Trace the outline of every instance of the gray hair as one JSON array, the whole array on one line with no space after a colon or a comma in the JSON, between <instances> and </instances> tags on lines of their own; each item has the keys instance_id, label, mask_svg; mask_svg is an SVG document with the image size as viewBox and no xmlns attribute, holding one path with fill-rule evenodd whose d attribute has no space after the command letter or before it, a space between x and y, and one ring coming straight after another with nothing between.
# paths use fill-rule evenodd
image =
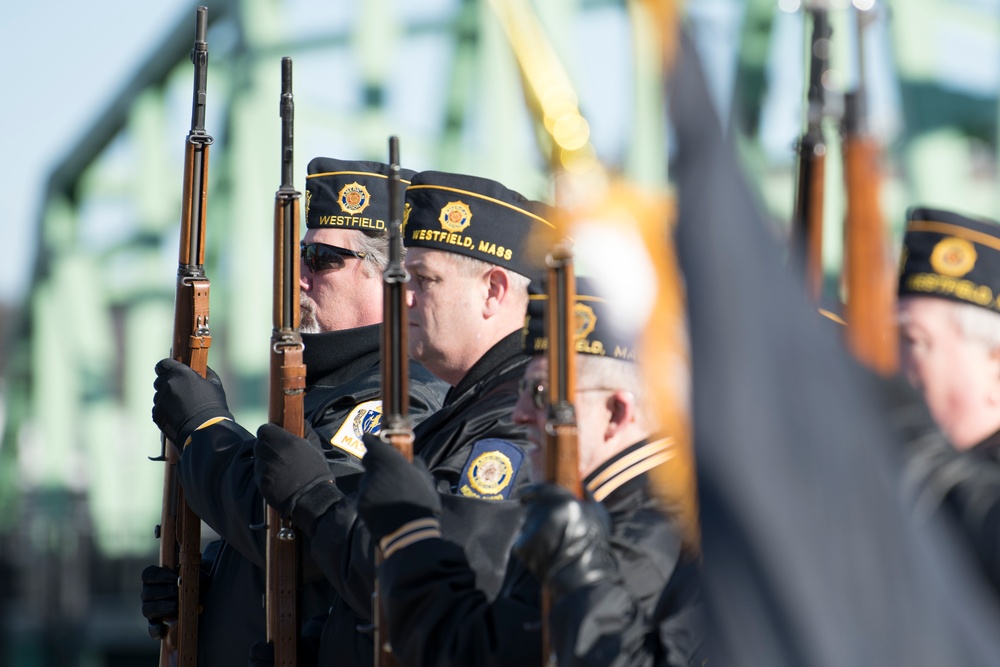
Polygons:
<instances>
[{"instance_id":1,"label":"gray hair","mask_svg":"<svg viewBox=\"0 0 1000 667\"><path fill-rule=\"evenodd\" d=\"M499 268L505 271L509 278L512 293L522 297L526 308L528 300L528 290L531 280L519 273L477 258L462 254L448 252L447 255L452 258L455 265L463 276L469 277L481 274L493 268Z\"/></svg>"},{"instance_id":2,"label":"gray hair","mask_svg":"<svg viewBox=\"0 0 1000 667\"><path fill-rule=\"evenodd\" d=\"M949 316L966 340L981 344L991 350L1000 348L1000 314L975 305L956 302L950 302Z\"/></svg>"},{"instance_id":3,"label":"gray hair","mask_svg":"<svg viewBox=\"0 0 1000 667\"><path fill-rule=\"evenodd\" d=\"M351 230L356 236L355 250L364 254L363 265L366 275L370 276L376 274L381 275L388 263L388 233L383 233L377 236L370 236L358 230Z\"/></svg>"},{"instance_id":4,"label":"gray hair","mask_svg":"<svg viewBox=\"0 0 1000 667\"><path fill-rule=\"evenodd\" d=\"M637 414L637 420L651 431L656 430L657 420L649 398L642 370L639 364L615 358L578 353L576 357L577 369L577 383L580 388L601 388L626 391L633 395Z\"/></svg>"}]
</instances>

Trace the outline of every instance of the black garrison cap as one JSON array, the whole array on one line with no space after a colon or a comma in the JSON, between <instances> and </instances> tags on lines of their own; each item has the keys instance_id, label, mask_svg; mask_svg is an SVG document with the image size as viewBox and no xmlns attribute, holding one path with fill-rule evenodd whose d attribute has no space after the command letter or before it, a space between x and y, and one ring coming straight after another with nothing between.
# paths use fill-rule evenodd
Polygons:
<instances>
[{"instance_id":1,"label":"black garrison cap","mask_svg":"<svg viewBox=\"0 0 1000 667\"><path fill-rule=\"evenodd\" d=\"M900 261L899 296L914 295L933 296L984 307L994 312L1000 311L1000 224L987 219L974 219L949 211L918 207L910 210Z\"/></svg>"},{"instance_id":2,"label":"black garrison cap","mask_svg":"<svg viewBox=\"0 0 1000 667\"><path fill-rule=\"evenodd\" d=\"M533 234L540 226L552 227L552 209L543 203L529 200L495 181L479 177L426 170L415 175L406 191L406 205L404 215L404 245L408 247L424 247L470 256L532 278L540 274L535 255L527 250Z\"/></svg>"},{"instance_id":3,"label":"black garrison cap","mask_svg":"<svg viewBox=\"0 0 1000 667\"><path fill-rule=\"evenodd\" d=\"M378 236L385 233L389 212L388 179L390 171L388 165L372 161L351 161L322 157L316 157L310 161L307 168L305 202L306 228L331 228L356 229L370 236ZM402 187L406 187L415 172L411 170L400 169Z\"/></svg>"},{"instance_id":4,"label":"black garrison cap","mask_svg":"<svg viewBox=\"0 0 1000 667\"><path fill-rule=\"evenodd\" d=\"M614 326L610 307L606 299L599 295L592 281L585 277L576 276L575 320L574 335L576 352L634 362L636 358L636 341L622 332L620 327ZM547 350L548 342L545 321L547 315L548 295L531 293L525 322L523 348L528 354L538 354Z\"/></svg>"}]
</instances>

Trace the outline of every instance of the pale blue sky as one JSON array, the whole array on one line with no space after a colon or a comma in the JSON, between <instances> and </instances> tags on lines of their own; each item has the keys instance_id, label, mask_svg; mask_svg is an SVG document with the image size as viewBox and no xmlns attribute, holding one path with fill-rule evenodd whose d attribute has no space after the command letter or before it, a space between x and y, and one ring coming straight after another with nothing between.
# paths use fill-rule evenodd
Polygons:
<instances>
[{"instance_id":1,"label":"pale blue sky","mask_svg":"<svg viewBox=\"0 0 1000 667\"><path fill-rule=\"evenodd\" d=\"M37 231L40 199L48 173L134 73L138 65L147 58L150 45L160 42L163 32L193 10L195 3L188 0L155 0L148 2L105 0L99 3L74 0L47 0L43 2L7 2L0 23L0 88L3 92L0 107L0 249L0 303L20 301L29 283Z\"/></svg>"}]
</instances>

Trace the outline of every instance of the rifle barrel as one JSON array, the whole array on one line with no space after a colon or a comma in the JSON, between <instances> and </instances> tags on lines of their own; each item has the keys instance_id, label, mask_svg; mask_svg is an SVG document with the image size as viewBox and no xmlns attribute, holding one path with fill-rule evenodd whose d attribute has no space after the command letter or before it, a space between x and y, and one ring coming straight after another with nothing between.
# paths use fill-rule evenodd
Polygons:
<instances>
[{"instance_id":1,"label":"rifle barrel","mask_svg":"<svg viewBox=\"0 0 1000 667\"><path fill-rule=\"evenodd\" d=\"M269 403L269 421L300 437L304 436L304 399L306 368L303 361L303 346L300 333L299 276L299 207L301 195L294 187L292 166L294 154L292 76L292 59L284 56L281 63L282 89L279 110L281 121L281 181L275 196L274 227L273 311ZM299 533L269 505L266 509L267 540L266 555L266 603L267 639L273 644L276 667L296 667L300 625L299 594Z\"/></svg>"},{"instance_id":2,"label":"rifle barrel","mask_svg":"<svg viewBox=\"0 0 1000 667\"><path fill-rule=\"evenodd\" d=\"M207 354L212 341L209 326L209 283L203 270L206 227L209 148L213 140L205 131L204 122L206 100L208 49L206 40L207 8L198 6L196 13L196 35L192 56L195 69L191 129L186 137L179 250L171 356L205 377L207 373ZM201 521L186 503L177 470L182 443L170 443L164 440L160 459L165 461L161 519L157 532L160 538L160 566L177 572L179 584L177 624L168 624L168 632L162 637L159 663L165 667L172 662L171 655L176 652L176 664L182 667L195 667L197 653Z\"/></svg>"}]
</instances>

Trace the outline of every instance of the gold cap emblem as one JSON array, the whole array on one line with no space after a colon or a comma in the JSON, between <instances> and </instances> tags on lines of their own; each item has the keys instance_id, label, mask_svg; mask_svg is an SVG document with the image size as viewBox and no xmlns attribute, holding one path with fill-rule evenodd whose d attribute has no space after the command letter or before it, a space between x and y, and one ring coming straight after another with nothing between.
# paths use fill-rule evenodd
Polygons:
<instances>
[{"instance_id":1,"label":"gold cap emblem","mask_svg":"<svg viewBox=\"0 0 1000 667\"><path fill-rule=\"evenodd\" d=\"M350 215L357 215L363 212L370 204L370 195L365 186L355 182L343 186L338 195L338 203L342 211Z\"/></svg>"},{"instance_id":2,"label":"gold cap emblem","mask_svg":"<svg viewBox=\"0 0 1000 667\"><path fill-rule=\"evenodd\" d=\"M946 237L936 244L930 256L930 263L935 272L947 276L957 278L964 276L973 268L977 259L977 255L974 245L970 242L964 239L956 237Z\"/></svg>"},{"instance_id":3,"label":"gold cap emblem","mask_svg":"<svg viewBox=\"0 0 1000 667\"><path fill-rule=\"evenodd\" d=\"M460 201L449 202L441 209L439 219L442 226L445 230L455 233L461 232L470 225L472 214L469 206Z\"/></svg>"},{"instance_id":4,"label":"gold cap emblem","mask_svg":"<svg viewBox=\"0 0 1000 667\"><path fill-rule=\"evenodd\" d=\"M575 340L585 339L595 329L597 320L596 314L590 306L580 303L576 303L574 307L574 312L576 329L574 335Z\"/></svg>"}]
</instances>

